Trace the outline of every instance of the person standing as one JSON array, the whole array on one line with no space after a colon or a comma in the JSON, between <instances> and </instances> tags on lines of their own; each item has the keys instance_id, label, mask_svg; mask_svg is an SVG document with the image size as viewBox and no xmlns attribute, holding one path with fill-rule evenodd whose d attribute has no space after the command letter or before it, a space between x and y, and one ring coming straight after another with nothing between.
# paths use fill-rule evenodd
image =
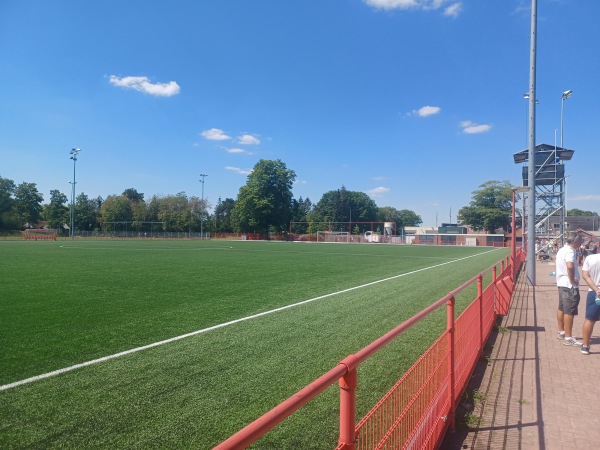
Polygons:
<instances>
[{"instance_id":1,"label":"person standing","mask_svg":"<svg viewBox=\"0 0 600 450\"><path fill-rule=\"evenodd\" d=\"M596 303L596 298L600 296L600 254L589 254L584 261L582 268L582 276L589 288L586 301L586 313L582 331L583 337L583 342L580 348L581 352L587 356L590 352L590 340L595 323L600 319L600 305Z\"/></svg>"},{"instance_id":2,"label":"person standing","mask_svg":"<svg viewBox=\"0 0 600 450\"><path fill-rule=\"evenodd\" d=\"M558 331L557 338L563 340L563 344L569 346L582 346L581 342L576 340L572 335L572 331L574 318L578 313L578 306L580 301L579 286L579 277L577 253L577 249L581 246L582 240L581 236L576 234L568 237L566 241L566 245L559 250L556 255L556 283L558 288L559 298L557 314Z\"/></svg>"}]
</instances>

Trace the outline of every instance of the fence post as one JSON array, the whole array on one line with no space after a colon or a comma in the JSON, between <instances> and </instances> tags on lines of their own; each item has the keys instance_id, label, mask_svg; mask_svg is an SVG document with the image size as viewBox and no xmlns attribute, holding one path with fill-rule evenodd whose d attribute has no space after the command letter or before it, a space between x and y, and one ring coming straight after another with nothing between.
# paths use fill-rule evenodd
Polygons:
<instances>
[{"instance_id":1,"label":"fence post","mask_svg":"<svg viewBox=\"0 0 600 450\"><path fill-rule=\"evenodd\" d=\"M339 379L340 393L340 427L339 444L338 448L349 450L355 450L356 446L355 423L356 425L356 389L358 381L357 372L356 368L351 368L346 375Z\"/></svg>"},{"instance_id":2,"label":"fence post","mask_svg":"<svg viewBox=\"0 0 600 450\"><path fill-rule=\"evenodd\" d=\"M477 281L477 295L479 306L479 353L479 357L483 356L484 337L483 322L484 324L483 317L483 275L479 274Z\"/></svg>"},{"instance_id":3,"label":"fence post","mask_svg":"<svg viewBox=\"0 0 600 450\"><path fill-rule=\"evenodd\" d=\"M494 314L497 315L497 288L496 284L497 278L497 265L494 265L492 272L492 281L493 289L494 309Z\"/></svg>"},{"instance_id":4,"label":"fence post","mask_svg":"<svg viewBox=\"0 0 600 450\"><path fill-rule=\"evenodd\" d=\"M454 311L455 299L453 295L446 301L447 309L447 329L449 338L449 360L448 364L450 377L450 400L449 423L449 428L451 432L455 431L456 402L455 395L455 362L454 364L455 356L455 338L454 315Z\"/></svg>"}]
</instances>

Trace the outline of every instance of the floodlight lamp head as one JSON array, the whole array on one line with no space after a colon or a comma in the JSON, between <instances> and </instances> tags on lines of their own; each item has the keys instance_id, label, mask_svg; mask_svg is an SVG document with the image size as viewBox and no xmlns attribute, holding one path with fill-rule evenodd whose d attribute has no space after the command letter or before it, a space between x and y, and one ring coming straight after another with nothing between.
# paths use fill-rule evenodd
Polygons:
<instances>
[{"instance_id":1,"label":"floodlight lamp head","mask_svg":"<svg viewBox=\"0 0 600 450\"><path fill-rule=\"evenodd\" d=\"M571 90L567 90L562 93L562 99L565 100L571 97L573 93L573 91Z\"/></svg>"}]
</instances>

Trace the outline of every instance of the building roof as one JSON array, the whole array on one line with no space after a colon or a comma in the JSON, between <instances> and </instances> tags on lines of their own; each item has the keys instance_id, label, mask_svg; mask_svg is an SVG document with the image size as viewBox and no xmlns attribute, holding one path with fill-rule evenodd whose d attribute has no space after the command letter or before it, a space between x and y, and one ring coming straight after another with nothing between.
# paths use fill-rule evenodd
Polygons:
<instances>
[{"instance_id":1,"label":"building roof","mask_svg":"<svg viewBox=\"0 0 600 450\"><path fill-rule=\"evenodd\" d=\"M574 154L574 150L567 149L562 147L553 145L545 144L538 144L535 148L535 153L550 153L556 151L557 155L556 155L559 160L570 160ZM514 162L517 164L525 162L528 160L529 152L528 148L518 153L514 154Z\"/></svg>"}]
</instances>

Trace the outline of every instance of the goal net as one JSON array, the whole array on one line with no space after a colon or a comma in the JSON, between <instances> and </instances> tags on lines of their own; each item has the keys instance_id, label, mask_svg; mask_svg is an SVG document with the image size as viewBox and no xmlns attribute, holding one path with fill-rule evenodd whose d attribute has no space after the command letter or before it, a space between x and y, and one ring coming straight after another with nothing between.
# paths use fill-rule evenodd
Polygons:
<instances>
[{"instance_id":1,"label":"goal net","mask_svg":"<svg viewBox=\"0 0 600 450\"><path fill-rule=\"evenodd\" d=\"M341 231L336 232L334 231L317 231L317 242L339 242L346 243L350 242L350 233Z\"/></svg>"},{"instance_id":2,"label":"goal net","mask_svg":"<svg viewBox=\"0 0 600 450\"><path fill-rule=\"evenodd\" d=\"M53 229L27 229L22 232L22 240L31 240L38 241L47 240L51 240L55 241L57 237L57 231Z\"/></svg>"}]
</instances>

